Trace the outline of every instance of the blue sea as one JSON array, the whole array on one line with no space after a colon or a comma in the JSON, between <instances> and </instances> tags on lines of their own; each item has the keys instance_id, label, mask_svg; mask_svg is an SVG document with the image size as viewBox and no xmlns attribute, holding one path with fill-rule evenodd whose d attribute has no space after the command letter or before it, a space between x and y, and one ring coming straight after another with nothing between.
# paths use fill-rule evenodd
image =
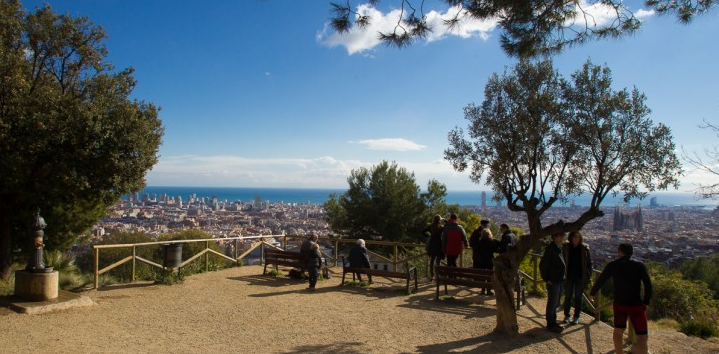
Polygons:
<instances>
[{"instance_id":1,"label":"blue sea","mask_svg":"<svg viewBox=\"0 0 719 354\"><path fill-rule=\"evenodd\" d=\"M334 193L339 194L345 191L341 189L310 189L288 188L254 188L232 187L189 187L167 186L147 186L139 195L167 194L174 197L181 196L183 200L187 200L189 195L194 194L198 197L211 197L215 196L220 200L249 202L254 200L258 194L262 200L268 200L272 203L282 202L287 203L304 203L321 204L328 200L330 195ZM638 205L649 206L651 197L657 197L657 204L663 206L716 206L719 201L713 200L698 200L694 194L665 192L652 194L641 201L635 200L631 202L632 206ZM451 204L457 204L465 206L477 206L481 204L481 190L475 191L448 191L446 201ZM585 195L574 199L575 204L579 206L589 205L590 196ZM620 198L608 198L603 202L603 206L611 206L624 203ZM491 198L493 193L487 190L487 205L497 205Z\"/></svg>"}]
</instances>

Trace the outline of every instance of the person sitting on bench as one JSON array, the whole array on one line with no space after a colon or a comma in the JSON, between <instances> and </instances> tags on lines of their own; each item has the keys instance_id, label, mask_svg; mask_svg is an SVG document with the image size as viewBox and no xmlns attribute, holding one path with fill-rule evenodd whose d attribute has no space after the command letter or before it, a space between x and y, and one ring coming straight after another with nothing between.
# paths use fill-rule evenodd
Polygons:
<instances>
[{"instance_id":1,"label":"person sitting on bench","mask_svg":"<svg viewBox=\"0 0 719 354\"><path fill-rule=\"evenodd\" d=\"M365 241L362 239L358 239L355 244L351 249L349 253L349 262L351 267L358 268L371 268L370 260L368 251L365 245ZM357 278L361 283L362 279L361 274L356 273ZM371 275L368 275L368 280L371 285L372 279Z\"/></svg>"}]
</instances>

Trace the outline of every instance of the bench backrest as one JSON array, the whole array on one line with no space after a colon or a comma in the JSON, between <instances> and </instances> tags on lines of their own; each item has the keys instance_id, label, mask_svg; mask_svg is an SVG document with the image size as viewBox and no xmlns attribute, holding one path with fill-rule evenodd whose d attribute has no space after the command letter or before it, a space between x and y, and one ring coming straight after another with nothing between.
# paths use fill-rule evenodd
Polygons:
<instances>
[{"instance_id":1,"label":"bench backrest","mask_svg":"<svg viewBox=\"0 0 719 354\"><path fill-rule=\"evenodd\" d=\"M294 260L301 261L306 259L306 255L302 253L296 252L285 251L273 249L266 248L264 252L265 252L265 258L275 259L279 259Z\"/></svg>"},{"instance_id":2,"label":"bench backrest","mask_svg":"<svg viewBox=\"0 0 719 354\"><path fill-rule=\"evenodd\" d=\"M470 268L451 267L445 266L436 266L435 271L437 277L444 278L449 278L449 277L465 279L473 281L486 282L491 282L494 271L492 270L486 270Z\"/></svg>"}]
</instances>

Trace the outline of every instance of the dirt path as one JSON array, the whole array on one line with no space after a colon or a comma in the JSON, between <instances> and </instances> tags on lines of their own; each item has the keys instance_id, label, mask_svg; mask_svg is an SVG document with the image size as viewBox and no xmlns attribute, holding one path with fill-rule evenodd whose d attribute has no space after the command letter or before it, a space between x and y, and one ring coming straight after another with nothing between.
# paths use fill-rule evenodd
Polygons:
<instances>
[{"instance_id":1,"label":"dirt path","mask_svg":"<svg viewBox=\"0 0 719 354\"><path fill-rule=\"evenodd\" d=\"M520 313L520 336L509 338L491 334L495 320L494 301L467 291L460 292L455 301L434 301L434 288L425 283L418 294L406 297L402 284L381 279L370 289L339 286L339 276L319 283L317 293L306 292L306 283L284 278L262 277L260 267L248 266L188 277L184 284L172 286L141 284L111 287L87 293L98 304L92 307L34 316L17 314L0 308L0 353L134 353L343 353L437 353L460 352L487 353L578 353L605 354L611 352L611 328L603 324L589 324L590 319L585 317L582 324L570 328L560 337L542 329L543 300L534 298ZM719 344L686 337L678 333L655 333L650 342L654 354L682 353L706 354L719 352Z\"/></svg>"}]
</instances>

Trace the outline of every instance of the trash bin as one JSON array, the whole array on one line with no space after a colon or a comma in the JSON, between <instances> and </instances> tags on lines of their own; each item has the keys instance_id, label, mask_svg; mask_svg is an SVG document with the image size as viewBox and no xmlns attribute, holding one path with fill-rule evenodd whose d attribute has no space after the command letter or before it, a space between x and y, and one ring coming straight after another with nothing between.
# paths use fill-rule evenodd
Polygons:
<instances>
[{"instance_id":1,"label":"trash bin","mask_svg":"<svg viewBox=\"0 0 719 354\"><path fill-rule=\"evenodd\" d=\"M165 268L179 268L182 262L182 243L174 243L172 244L163 244L164 252L164 264L163 264Z\"/></svg>"}]
</instances>

